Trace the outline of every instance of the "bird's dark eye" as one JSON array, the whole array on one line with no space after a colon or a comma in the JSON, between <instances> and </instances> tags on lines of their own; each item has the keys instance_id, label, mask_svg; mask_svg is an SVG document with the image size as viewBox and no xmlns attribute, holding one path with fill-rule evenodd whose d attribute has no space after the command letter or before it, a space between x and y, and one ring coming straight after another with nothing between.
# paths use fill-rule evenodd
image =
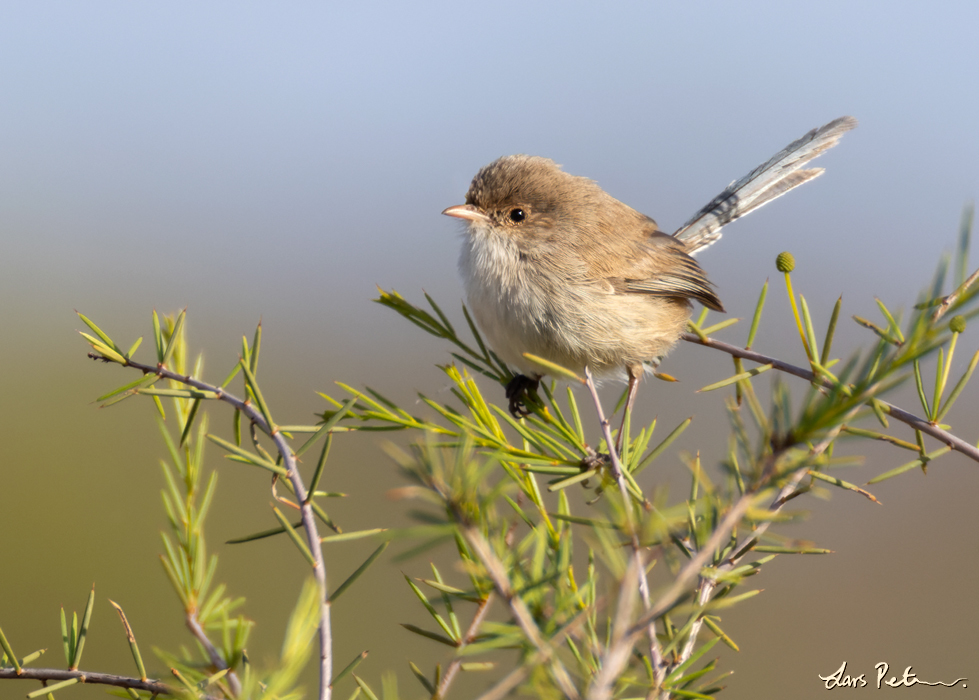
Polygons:
<instances>
[{"instance_id":1,"label":"bird's dark eye","mask_svg":"<svg viewBox=\"0 0 979 700\"><path fill-rule=\"evenodd\" d=\"M523 221L526 217L525 211L519 208L514 208L509 213L509 217L511 221L515 222L519 222Z\"/></svg>"}]
</instances>

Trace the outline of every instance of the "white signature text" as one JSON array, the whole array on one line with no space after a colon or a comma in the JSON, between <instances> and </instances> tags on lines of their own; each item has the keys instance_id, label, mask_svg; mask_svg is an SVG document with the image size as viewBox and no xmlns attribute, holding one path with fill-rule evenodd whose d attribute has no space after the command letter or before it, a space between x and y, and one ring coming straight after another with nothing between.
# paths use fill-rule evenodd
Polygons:
<instances>
[{"instance_id":1,"label":"white signature text","mask_svg":"<svg viewBox=\"0 0 979 700\"><path fill-rule=\"evenodd\" d=\"M894 688L901 687L909 687L919 684L931 686L938 686L953 687L960 683L965 689L967 678L959 678L950 683L940 681L930 682L919 679L913 671L911 666L906 667L901 678L894 676L885 681L889 671L889 665L884 662L880 662L875 665L876 673L876 688L880 689L883 685ZM864 687L868 685L865 674L861 674L854 676L846 674L846 661L833 673L827 676L818 675L824 683L827 690L839 687Z\"/></svg>"}]
</instances>

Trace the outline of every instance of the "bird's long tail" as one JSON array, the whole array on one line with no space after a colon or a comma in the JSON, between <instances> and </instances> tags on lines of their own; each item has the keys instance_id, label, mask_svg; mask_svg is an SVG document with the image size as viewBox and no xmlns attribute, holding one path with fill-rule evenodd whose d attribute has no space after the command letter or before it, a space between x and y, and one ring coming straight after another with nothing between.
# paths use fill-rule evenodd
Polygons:
<instances>
[{"instance_id":1,"label":"bird's long tail","mask_svg":"<svg viewBox=\"0 0 979 700\"><path fill-rule=\"evenodd\" d=\"M777 198L792 189L822 174L823 168L800 170L807 163L835 145L844 134L857 126L857 120L849 116L844 116L808 133L788 146L744 177L730 185L672 235L685 242L688 254L693 254L709 246L721 237L721 230L723 226Z\"/></svg>"}]
</instances>

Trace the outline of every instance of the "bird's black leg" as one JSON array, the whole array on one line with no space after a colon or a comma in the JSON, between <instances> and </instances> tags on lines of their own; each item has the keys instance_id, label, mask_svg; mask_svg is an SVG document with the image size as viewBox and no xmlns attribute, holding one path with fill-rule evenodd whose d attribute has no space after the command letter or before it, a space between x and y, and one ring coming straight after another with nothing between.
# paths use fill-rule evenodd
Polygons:
<instances>
[{"instance_id":1,"label":"bird's black leg","mask_svg":"<svg viewBox=\"0 0 979 700\"><path fill-rule=\"evenodd\" d=\"M509 401L509 412L516 418L523 418L531 413L526 407L525 401L530 394L533 394L533 399L537 399L536 393L539 386L539 379L531 378L521 374L518 374L506 385L505 392L506 397Z\"/></svg>"}]
</instances>

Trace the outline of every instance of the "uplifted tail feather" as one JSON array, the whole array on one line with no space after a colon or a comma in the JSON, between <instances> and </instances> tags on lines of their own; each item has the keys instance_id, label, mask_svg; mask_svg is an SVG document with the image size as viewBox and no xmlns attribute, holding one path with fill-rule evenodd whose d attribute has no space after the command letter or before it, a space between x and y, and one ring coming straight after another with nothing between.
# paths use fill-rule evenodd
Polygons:
<instances>
[{"instance_id":1,"label":"uplifted tail feather","mask_svg":"<svg viewBox=\"0 0 979 700\"><path fill-rule=\"evenodd\" d=\"M672 235L685 243L687 254L693 254L710 245L721 237L721 230L723 226L773 200L794 188L822 174L822 168L804 170L800 168L836 144L843 134L857 126L857 119L846 115L812 131L795 141L744 177L733 183L699 211Z\"/></svg>"}]
</instances>

